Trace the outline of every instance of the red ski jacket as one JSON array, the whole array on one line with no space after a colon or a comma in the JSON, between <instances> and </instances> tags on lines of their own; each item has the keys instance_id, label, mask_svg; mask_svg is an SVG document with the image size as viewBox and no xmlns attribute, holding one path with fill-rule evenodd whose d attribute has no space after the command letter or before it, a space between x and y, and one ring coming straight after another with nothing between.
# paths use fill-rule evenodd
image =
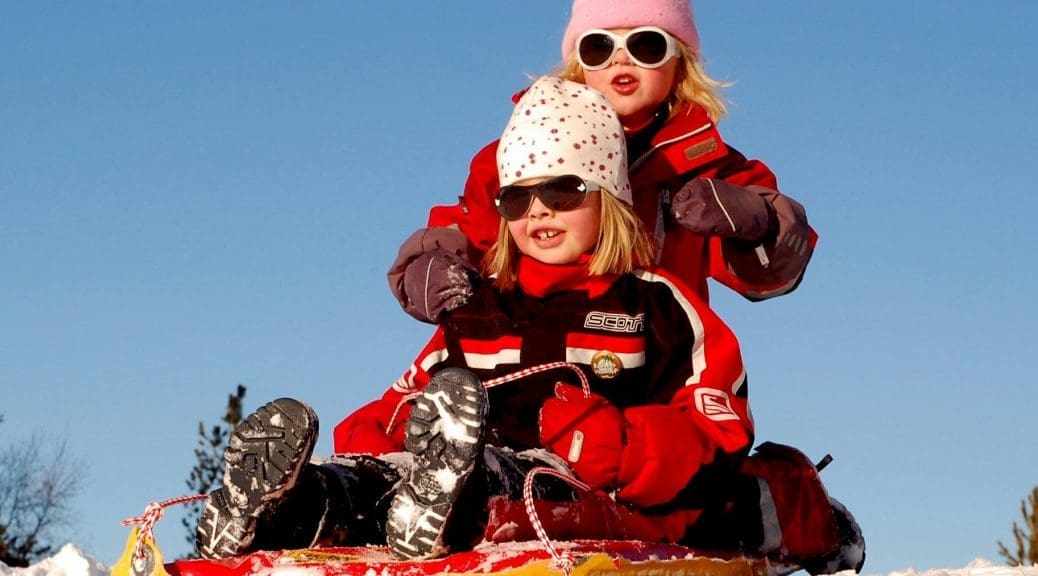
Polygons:
<instances>
[{"instance_id":1,"label":"red ski jacket","mask_svg":"<svg viewBox=\"0 0 1038 576\"><path fill-rule=\"evenodd\" d=\"M665 271L642 271L620 276L587 276L586 265L554 266L523 258L519 270L519 289L505 294L483 282L467 305L449 313L407 372L379 399L357 410L337 426L334 435L336 453L381 453L403 450L404 395L421 389L438 370L451 366L468 368L484 381L525 368L563 360L577 365L587 375L592 391L603 396L620 409L627 425L625 450L633 450L641 466L621 474L618 499L641 506L651 506L668 502L705 469L709 474L735 469L746 455L753 441L753 425L748 405L746 377L736 336L695 293ZM572 371L559 368L491 388L487 436L490 443L519 450L538 447L538 413L543 402L553 394L555 382L580 383Z\"/></svg>"},{"instance_id":2,"label":"red ski jacket","mask_svg":"<svg viewBox=\"0 0 1038 576\"><path fill-rule=\"evenodd\" d=\"M778 192L775 175L762 162L748 159L724 143L717 128L703 108L687 103L652 137L649 151L629 160L634 207L660 248L658 266L670 272L697 291L701 298L708 300L707 277L712 277L753 301L789 293L798 285L817 240L817 235L809 226L803 208L796 202ZM669 210L670 199L685 183L698 178L720 179L739 186L751 186L771 204L779 221L778 237L763 246L767 255L765 265L755 247L743 242L704 237L687 230L675 221ZM492 201L499 188L496 160L497 140L479 151L473 159L463 195L455 205L432 207L428 227L457 227L464 233L472 247L482 254L496 241L500 218Z\"/></svg>"}]
</instances>

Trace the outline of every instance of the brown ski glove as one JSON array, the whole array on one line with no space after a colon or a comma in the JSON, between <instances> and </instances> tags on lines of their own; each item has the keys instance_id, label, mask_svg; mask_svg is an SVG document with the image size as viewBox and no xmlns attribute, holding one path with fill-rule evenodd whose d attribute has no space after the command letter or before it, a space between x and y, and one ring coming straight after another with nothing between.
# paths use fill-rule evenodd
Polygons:
<instances>
[{"instance_id":1,"label":"brown ski glove","mask_svg":"<svg viewBox=\"0 0 1038 576\"><path fill-rule=\"evenodd\" d=\"M461 232L452 228L428 228L418 230L404 242L393 265L387 275L391 289L405 311L414 318L427 323L436 323L443 312L455 309L466 303L473 293L473 287L479 278L478 269L467 260L467 240Z\"/></svg>"},{"instance_id":2,"label":"brown ski glove","mask_svg":"<svg viewBox=\"0 0 1038 576\"><path fill-rule=\"evenodd\" d=\"M671 212L678 223L693 232L705 236L713 236L748 241L763 241L774 235L778 224L773 209L768 202L750 187L739 186L715 179L697 179L691 181L678 191L672 199Z\"/></svg>"}]
</instances>

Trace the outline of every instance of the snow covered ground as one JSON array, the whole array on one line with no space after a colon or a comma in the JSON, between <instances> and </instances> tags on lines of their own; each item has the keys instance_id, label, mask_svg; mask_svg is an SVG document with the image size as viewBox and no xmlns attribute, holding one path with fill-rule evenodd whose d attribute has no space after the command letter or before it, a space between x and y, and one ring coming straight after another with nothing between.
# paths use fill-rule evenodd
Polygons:
<instances>
[{"instance_id":1,"label":"snow covered ground","mask_svg":"<svg viewBox=\"0 0 1038 576\"><path fill-rule=\"evenodd\" d=\"M108 576L110 568L95 560L72 544L66 544L58 553L27 568L12 568L0 563L0 576ZM911 568L892 572L887 576L1038 576L1038 566L1022 568L1012 568L984 559L977 559L964 567L918 571ZM875 576L868 572L866 563L866 575ZM851 572L841 573L851 576Z\"/></svg>"},{"instance_id":2,"label":"snow covered ground","mask_svg":"<svg viewBox=\"0 0 1038 576\"><path fill-rule=\"evenodd\" d=\"M111 569L94 560L72 544L67 544L54 555L26 568L11 568L0 562L0 576L107 576Z\"/></svg>"}]
</instances>

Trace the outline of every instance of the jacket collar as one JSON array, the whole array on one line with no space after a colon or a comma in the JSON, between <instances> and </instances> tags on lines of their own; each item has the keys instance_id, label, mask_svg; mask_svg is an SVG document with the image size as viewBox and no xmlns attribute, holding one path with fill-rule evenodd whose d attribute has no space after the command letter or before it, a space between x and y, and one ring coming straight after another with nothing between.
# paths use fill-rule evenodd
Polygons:
<instances>
[{"instance_id":1,"label":"jacket collar","mask_svg":"<svg viewBox=\"0 0 1038 576\"><path fill-rule=\"evenodd\" d=\"M517 283L522 291L534 297L542 298L552 293L564 291L586 291L590 299L605 293L615 280L617 275L591 275L588 269L591 255L584 255L576 262L569 264L547 264L521 254L518 264L517 273Z\"/></svg>"},{"instance_id":2,"label":"jacket collar","mask_svg":"<svg viewBox=\"0 0 1038 576\"><path fill-rule=\"evenodd\" d=\"M695 104L686 103L653 135L651 148L630 162L630 171L632 175L650 161L654 162L661 158L679 174L726 156L727 150L714 123L710 119L705 109Z\"/></svg>"}]
</instances>

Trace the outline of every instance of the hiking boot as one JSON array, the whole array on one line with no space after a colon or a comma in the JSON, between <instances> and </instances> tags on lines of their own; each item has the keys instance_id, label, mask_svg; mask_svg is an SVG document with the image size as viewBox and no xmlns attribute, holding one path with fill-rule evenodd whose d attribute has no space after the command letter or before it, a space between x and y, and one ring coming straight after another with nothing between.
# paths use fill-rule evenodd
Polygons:
<instances>
[{"instance_id":1,"label":"hiking boot","mask_svg":"<svg viewBox=\"0 0 1038 576\"><path fill-rule=\"evenodd\" d=\"M840 538L840 545L834 550L822 556L803 563L802 567L812 575L831 574L846 570L852 570L857 573L861 572L865 559L866 548L861 529L851 513L838 501L830 497L829 499Z\"/></svg>"},{"instance_id":2,"label":"hiking boot","mask_svg":"<svg viewBox=\"0 0 1038 576\"><path fill-rule=\"evenodd\" d=\"M408 479L400 484L391 503L386 527L387 543L396 556L407 559L426 559L439 556L446 552L444 541L445 526L457 500L483 449L484 427L488 406L487 393L479 379L469 371L458 368L449 368L436 373L414 404L406 428L405 448L416 457Z\"/></svg>"},{"instance_id":3,"label":"hiking boot","mask_svg":"<svg viewBox=\"0 0 1038 576\"><path fill-rule=\"evenodd\" d=\"M317 440L318 422L316 415L309 406L290 398L281 398L264 405L235 426L223 455L224 463L223 487L210 493L196 532L196 545L200 554L207 558L220 558L238 555L251 551L255 539L258 519L278 507L299 481L303 468L309 460Z\"/></svg>"},{"instance_id":4,"label":"hiking boot","mask_svg":"<svg viewBox=\"0 0 1038 576\"><path fill-rule=\"evenodd\" d=\"M201 514L196 530L196 549L201 558L216 559L230 557L244 553L252 541L255 520L233 514L221 488L210 492Z\"/></svg>"}]
</instances>

